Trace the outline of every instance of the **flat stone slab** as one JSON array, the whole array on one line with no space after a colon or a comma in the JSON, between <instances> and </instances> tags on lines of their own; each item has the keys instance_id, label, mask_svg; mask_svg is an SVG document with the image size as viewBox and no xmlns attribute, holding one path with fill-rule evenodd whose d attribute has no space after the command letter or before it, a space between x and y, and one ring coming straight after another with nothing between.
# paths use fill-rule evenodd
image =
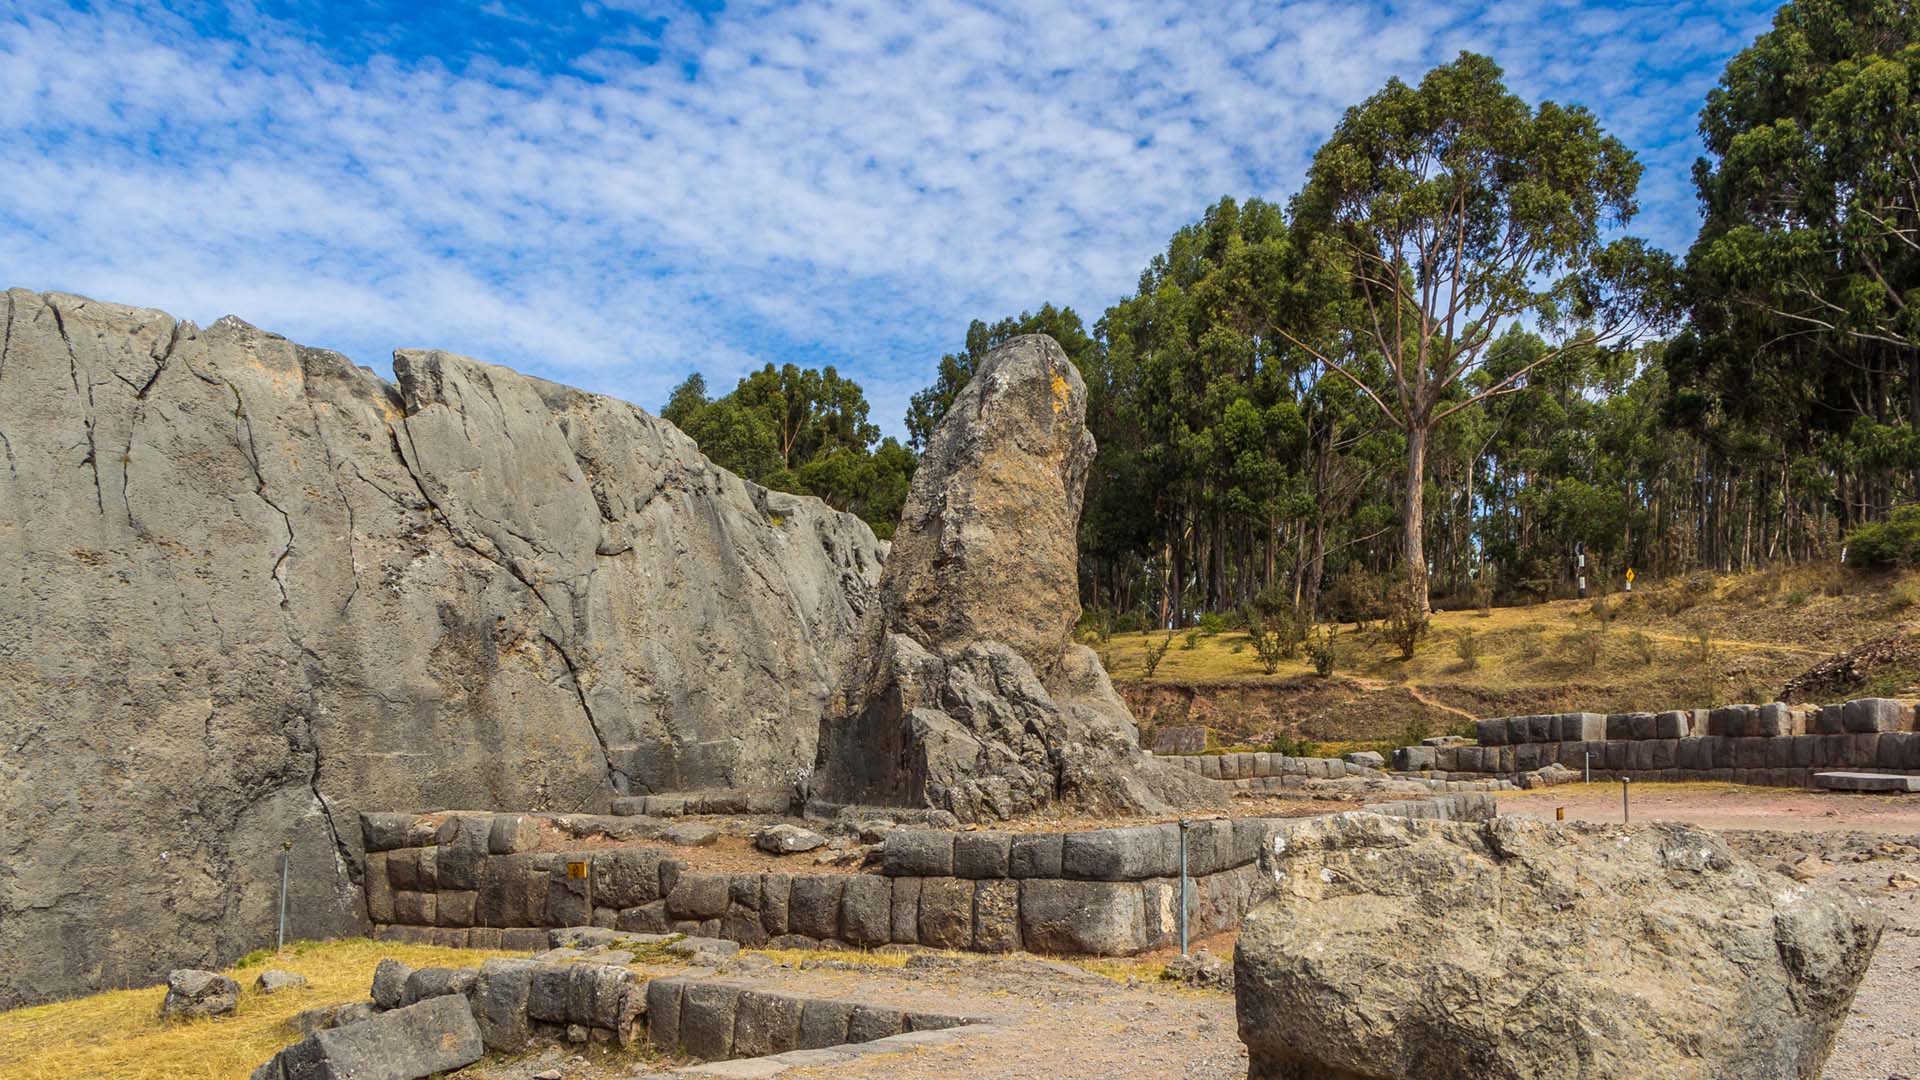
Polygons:
<instances>
[{"instance_id":1,"label":"flat stone slab","mask_svg":"<svg viewBox=\"0 0 1920 1080\"><path fill-rule=\"evenodd\" d=\"M1920 792L1920 775L1908 775L1850 772L1822 772L1813 774L1814 787L1829 790L1863 792Z\"/></svg>"}]
</instances>

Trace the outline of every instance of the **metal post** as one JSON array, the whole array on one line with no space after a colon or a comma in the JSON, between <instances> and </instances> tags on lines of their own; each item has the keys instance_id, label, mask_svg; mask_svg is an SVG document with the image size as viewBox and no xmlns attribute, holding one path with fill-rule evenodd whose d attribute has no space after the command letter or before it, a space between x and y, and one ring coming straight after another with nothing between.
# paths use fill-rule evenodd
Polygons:
<instances>
[{"instance_id":1,"label":"metal post","mask_svg":"<svg viewBox=\"0 0 1920 1080\"><path fill-rule=\"evenodd\" d=\"M1623 819L1624 823L1630 823L1630 800L1629 796L1630 786L1630 778L1626 777L1622 777Z\"/></svg>"},{"instance_id":2,"label":"metal post","mask_svg":"<svg viewBox=\"0 0 1920 1080\"><path fill-rule=\"evenodd\" d=\"M1591 784L1591 752L1583 752L1583 761L1584 783Z\"/></svg>"},{"instance_id":3,"label":"metal post","mask_svg":"<svg viewBox=\"0 0 1920 1080\"><path fill-rule=\"evenodd\" d=\"M1180 937L1181 957L1188 956L1188 913L1189 893L1188 870L1188 830L1191 822L1183 818L1179 823L1180 889L1179 931Z\"/></svg>"},{"instance_id":4,"label":"metal post","mask_svg":"<svg viewBox=\"0 0 1920 1080\"><path fill-rule=\"evenodd\" d=\"M284 950L286 930L286 915L290 857L290 843L283 844L282 880L280 888L277 951Z\"/></svg>"}]
</instances>

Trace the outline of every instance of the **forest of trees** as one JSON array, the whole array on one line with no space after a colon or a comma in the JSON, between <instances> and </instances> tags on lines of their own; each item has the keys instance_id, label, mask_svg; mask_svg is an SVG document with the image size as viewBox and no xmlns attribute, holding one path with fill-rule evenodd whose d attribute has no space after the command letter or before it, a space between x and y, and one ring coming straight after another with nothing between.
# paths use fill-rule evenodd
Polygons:
<instances>
[{"instance_id":1,"label":"forest of trees","mask_svg":"<svg viewBox=\"0 0 1920 1080\"><path fill-rule=\"evenodd\" d=\"M1700 115L1707 156L1694 167L1703 225L1685 256L1665 254L1629 236L1641 166L1584 108L1519 100L1490 59L1466 53L1410 86L1396 80L1346 114L1291 201L1219 199L1146 266L1136 290L1088 327L1069 307L974 324L908 410L909 446L878 438L859 387L827 371L764 368L715 401L695 375L665 410L721 464L775 487L816 494L890 532L919 449L985 352L1018 333L1051 333L1086 377L1090 425L1099 442L1081 532L1083 601L1140 626L1184 624L1204 613L1286 604L1311 619L1376 613L1393 598L1419 608L1568 595L1580 544L1602 589L1631 566L1643 577L1837 558L1850 535L1920 498L1920 8L1906 0L1801 0L1779 10L1773 28L1731 61Z\"/></svg>"}]
</instances>

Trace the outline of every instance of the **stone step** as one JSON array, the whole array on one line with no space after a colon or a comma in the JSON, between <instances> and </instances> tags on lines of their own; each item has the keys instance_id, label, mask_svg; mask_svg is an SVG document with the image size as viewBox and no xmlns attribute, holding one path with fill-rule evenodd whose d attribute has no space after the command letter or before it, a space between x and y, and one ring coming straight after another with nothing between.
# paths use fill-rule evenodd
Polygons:
<instances>
[{"instance_id":1,"label":"stone step","mask_svg":"<svg viewBox=\"0 0 1920 1080\"><path fill-rule=\"evenodd\" d=\"M1856 772L1819 772L1813 778L1815 787L1830 790L1864 792L1920 792L1920 775L1887 774Z\"/></svg>"}]
</instances>

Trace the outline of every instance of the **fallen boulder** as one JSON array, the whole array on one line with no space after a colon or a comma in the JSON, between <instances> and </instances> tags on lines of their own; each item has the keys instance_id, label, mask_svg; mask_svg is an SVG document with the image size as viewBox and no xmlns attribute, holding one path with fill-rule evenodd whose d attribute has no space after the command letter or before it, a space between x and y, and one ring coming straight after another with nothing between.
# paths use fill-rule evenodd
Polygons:
<instances>
[{"instance_id":1,"label":"fallen boulder","mask_svg":"<svg viewBox=\"0 0 1920 1080\"><path fill-rule=\"evenodd\" d=\"M168 989L160 1009L161 1020L171 1021L230 1015L235 1011L240 990L239 984L230 977L214 972L195 969L178 969L168 975Z\"/></svg>"},{"instance_id":2,"label":"fallen boulder","mask_svg":"<svg viewBox=\"0 0 1920 1080\"><path fill-rule=\"evenodd\" d=\"M271 995L282 991L306 986L308 981L304 975L275 969L263 972L255 979L255 987L262 993Z\"/></svg>"},{"instance_id":3,"label":"fallen boulder","mask_svg":"<svg viewBox=\"0 0 1920 1080\"><path fill-rule=\"evenodd\" d=\"M399 1009L387 1010L361 1022L321 1030L284 1049L253 1073L251 1080L412 1080L463 1067L480 1059L485 1053L480 1031L464 996L439 996Z\"/></svg>"},{"instance_id":4,"label":"fallen boulder","mask_svg":"<svg viewBox=\"0 0 1920 1080\"><path fill-rule=\"evenodd\" d=\"M1764 871L1735 854L1714 833L1669 823L1627 827L1555 824L1508 817L1481 822L1420 821L1351 812L1305 821L1271 833L1260 863L1273 891L1244 921L1235 955L1239 1031L1250 1055L1249 1080L1695 1080L1817 1078L1879 940L1884 916L1846 895Z\"/></svg>"}]
</instances>

